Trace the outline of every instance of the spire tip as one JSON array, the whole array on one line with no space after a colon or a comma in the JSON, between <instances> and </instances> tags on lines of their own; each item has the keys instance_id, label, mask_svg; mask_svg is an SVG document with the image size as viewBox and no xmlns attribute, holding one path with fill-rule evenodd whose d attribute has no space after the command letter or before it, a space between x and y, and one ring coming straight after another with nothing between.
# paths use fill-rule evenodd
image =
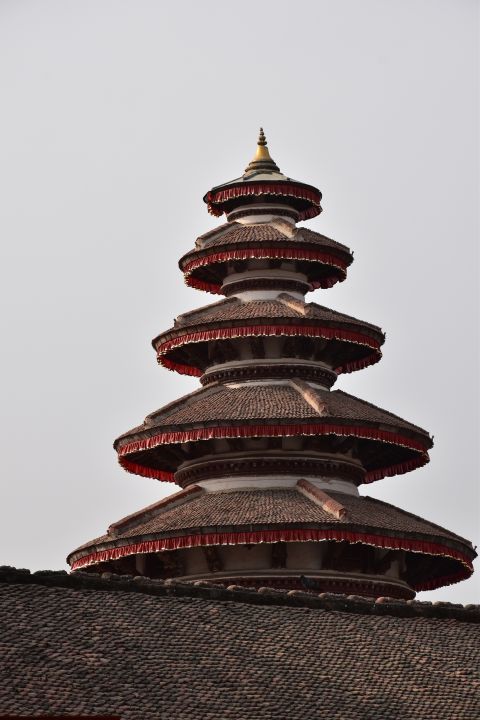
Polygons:
<instances>
[{"instance_id":1,"label":"spire tip","mask_svg":"<svg viewBox=\"0 0 480 720\"><path fill-rule=\"evenodd\" d=\"M267 141L262 127L260 127L255 156L245 170L245 174L254 172L273 173L271 172L279 173L280 170L271 157L267 145Z\"/></svg>"}]
</instances>

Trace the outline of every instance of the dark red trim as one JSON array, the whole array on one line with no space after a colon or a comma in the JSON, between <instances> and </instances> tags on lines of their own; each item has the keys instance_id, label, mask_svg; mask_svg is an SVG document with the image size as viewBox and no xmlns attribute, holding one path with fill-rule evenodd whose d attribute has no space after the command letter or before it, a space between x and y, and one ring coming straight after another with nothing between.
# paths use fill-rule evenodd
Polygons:
<instances>
[{"instance_id":1,"label":"dark red trim","mask_svg":"<svg viewBox=\"0 0 480 720\"><path fill-rule=\"evenodd\" d=\"M324 339L344 341L368 347L378 351L380 347L380 342L368 336L358 332L343 329L336 327L326 327L311 325L289 324L271 324L221 327L204 330L179 332L177 336L156 345L157 355L163 355L172 350L187 344L193 343L208 342L214 340L256 336L297 336L320 337Z\"/></svg>"},{"instance_id":2,"label":"dark red trim","mask_svg":"<svg viewBox=\"0 0 480 720\"><path fill-rule=\"evenodd\" d=\"M178 373L198 377L202 376L202 370L190 365L179 363L165 356L170 351L191 343L208 342L214 340L231 339L243 337L280 336L307 336L353 343L371 348L375 351L366 357L351 361L334 369L335 374L348 373L365 368L378 362L382 356L379 342L363 334L338 328L330 328L300 325L254 325L252 326L230 327L221 327L207 330L192 332L186 332L162 343L157 346L157 357L159 364Z\"/></svg>"},{"instance_id":3,"label":"dark red trim","mask_svg":"<svg viewBox=\"0 0 480 720\"><path fill-rule=\"evenodd\" d=\"M344 364L334 369L334 371L337 375L351 373L351 372L363 369L379 362L382 356L382 352L378 350L364 358L351 361Z\"/></svg>"},{"instance_id":4,"label":"dark red trim","mask_svg":"<svg viewBox=\"0 0 480 720\"><path fill-rule=\"evenodd\" d=\"M451 585L469 578L473 572L473 565L470 565L471 569L466 575L464 571L453 574L446 576L441 577L441 584L440 586L439 581L432 580L420 582L413 587L418 592L423 591L427 591L436 589L441 586L444 586Z\"/></svg>"},{"instance_id":5,"label":"dark red trim","mask_svg":"<svg viewBox=\"0 0 480 720\"><path fill-rule=\"evenodd\" d=\"M337 282L345 280L349 263L332 254L316 250L293 248L252 247L245 249L233 249L221 252L214 252L206 256L194 258L185 264L183 269L185 281L188 286L216 294L221 294L221 284L207 282L192 276L193 271L201 267L208 266L212 264L238 260L259 259L287 259L320 262L333 267L337 270L337 274L321 278L311 283L312 290L318 288L327 289L331 287Z\"/></svg>"},{"instance_id":6,"label":"dark red trim","mask_svg":"<svg viewBox=\"0 0 480 720\"><path fill-rule=\"evenodd\" d=\"M427 452L425 452L417 457L406 461L381 468L375 469L367 472L364 478L363 483L367 484L387 477L391 477L397 475L404 474L427 464L430 460Z\"/></svg>"},{"instance_id":7,"label":"dark red trim","mask_svg":"<svg viewBox=\"0 0 480 720\"><path fill-rule=\"evenodd\" d=\"M122 457L129 454L140 452L165 444L178 444L186 442L219 438L230 438L271 437L325 435L353 436L359 438L375 440L401 446L425 454L427 449L421 442L392 431L380 430L376 428L354 425L346 425L323 423L257 425L252 424L235 426L235 425L194 428L183 430L167 430L148 437L126 443L118 448L117 453Z\"/></svg>"},{"instance_id":8,"label":"dark red trim","mask_svg":"<svg viewBox=\"0 0 480 720\"><path fill-rule=\"evenodd\" d=\"M317 216L321 211L320 203L321 199L321 195L319 191L312 188L305 187L295 183L282 182L270 183L261 181L254 183L243 183L207 192L206 199L209 213L219 218L224 212L223 207L215 207L234 199L247 196L254 196L271 195L283 197L291 197L311 203L311 206L299 211L299 220L305 220Z\"/></svg>"},{"instance_id":9,"label":"dark red trim","mask_svg":"<svg viewBox=\"0 0 480 720\"><path fill-rule=\"evenodd\" d=\"M127 472L144 477L155 479L160 481L171 482L175 482L174 473L151 468L130 461L123 457L119 457L119 463Z\"/></svg>"},{"instance_id":10,"label":"dark red trim","mask_svg":"<svg viewBox=\"0 0 480 720\"><path fill-rule=\"evenodd\" d=\"M127 455L145 451L160 445L177 444L185 442L222 438L264 437L328 435L350 436L384 442L407 448L419 453L418 457L367 472L364 479L365 484L389 476L405 473L429 463L429 457L425 447L418 441L393 432L368 427L320 423L307 423L291 425L251 425L198 428L179 431L166 431L147 438L126 443L117 449L120 463L128 472L165 481L174 481L173 473L155 469L126 460Z\"/></svg>"},{"instance_id":11,"label":"dark red trim","mask_svg":"<svg viewBox=\"0 0 480 720\"><path fill-rule=\"evenodd\" d=\"M254 259L288 259L320 262L327 265L332 266L339 270L346 276L348 264L347 262L330 253L313 249L270 247L252 247L248 248L236 249L233 248L226 251L213 252L201 257L196 257L187 262L182 269L185 275L189 274L194 270L208 265L230 261Z\"/></svg>"},{"instance_id":12,"label":"dark red trim","mask_svg":"<svg viewBox=\"0 0 480 720\"><path fill-rule=\"evenodd\" d=\"M427 582L429 588L416 586L415 590L432 589L458 580L451 580L456 577L460 580L470 576L473 571L472 561L461 552L447 547L439 543L416 539L391 537L386 535L354 532L340 529L285 529L283 530L267 530L244 532L221 532L180 536L140 542L106 549L91 553L73 562L71 566L73 571L89 565L116 560L129 555L150 553L204 546L221 545L239 545L284 542L318 542L328 540L358 543L389 549L397 549L444 557L449 557L461 562L465 569L463 573L445 578L438 578Z\"/></svg>"},{"instance_id":13,"label":"dark red trim","mask_svg":"<svg viewBox=\"0 0 480 720\"><path fill-rule=\"evenodd\" d=\"M381 359L382 355L381 351L377 351L366 358L349 362L335 369L334 372L338 375L355 371L360 370L377 363ZM195 377L202 377L203 371L195 367L175 362L163 355L158 357L159 364L169 370L182 374Z\"/></svg>"},{"instance_id":14,"label":"dark red trim","mask_svg":"<svg viewBox=\"0 0 480 720\"><path fill-rule=\"evenodd\" d=\"M168 359L167 357L163 356L159 356L158 361L162 366L169 370L179 372L177 373L196 377L201 377L203 373L202 371L194 367L183 364L177 363Z\"/></svg>"},{"instance_id":15,"label":"dark red trim","mask_svg":"<svg viewBox=\"0 0 480 720\"><path fill-rule=\"evenodd\" d=\"M427 452L415 458L389 466L367 472L361 483L368 484L384 478L407 473L425 465L429 462L429 457ZM119 456L119 464L128 472L137 475L167 482L175 482L174 473L160 470L128 461L125 457Z\"/></svg>"},{"instance_id":16,"label":"dark red trim","mask_svg":"<svg viewBox=\"0 0 480 720\"><path fill-rule=\"evenodd\" d=\"M192 275L185 275L184 278L185 284L189 287L214 294L222 294L222 285L220 284L209 283L199 279Z\"/></svg>"}]
</instances>

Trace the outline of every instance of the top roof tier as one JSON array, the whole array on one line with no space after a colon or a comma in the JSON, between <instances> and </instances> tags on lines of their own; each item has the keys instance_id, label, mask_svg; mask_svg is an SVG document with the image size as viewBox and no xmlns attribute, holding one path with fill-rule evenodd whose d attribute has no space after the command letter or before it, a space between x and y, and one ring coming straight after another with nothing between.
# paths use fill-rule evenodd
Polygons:
<instances>
[{"instance_id":1,"label":"top roof tier","mask_svg":"<svg viewBox=\"0 0 480 720\"><path fill-rule=\"evenodd\" d=\"M269 153L264 133L261 128L256 154L241 177L212 189L204 197L210 213L216 216L226 215L227 222L197 238L194 248L178 261L187 285L212 293L228 296L259 290L264 291L293 292L302 295L317 288L328 288L346 279L347 267L353 262L353 255L348 247L307 228L295 226L298 221L314 217L321 212L320 202L322 195L315 187L296 181L282 174Z\"/></svg>"},{"instance_id":2,"label":"top roof tier","mask_svg":"<svg viewBox=\"0 0 480 720\"><path fill-rule=\"evenodd\" d=\"M267 145L267 140L261 127L255 155L242 176L226 183L213 187L204 197L209 212L216 217L226 214L228 220L233 220L259 211L266 212L271 205L275 215L283 215L292 218L296 221L309 219L319 215L322 210L320 203L322 195L318 189L312 186L292 179L284 175L271 157Z\"/></svg>"}]
</instances>

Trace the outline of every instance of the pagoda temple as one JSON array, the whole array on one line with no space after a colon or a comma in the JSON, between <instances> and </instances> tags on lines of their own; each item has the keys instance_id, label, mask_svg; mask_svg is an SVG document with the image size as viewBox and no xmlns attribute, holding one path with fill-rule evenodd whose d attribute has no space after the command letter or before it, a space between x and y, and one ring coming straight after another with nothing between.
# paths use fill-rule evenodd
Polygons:
<instances>
[{"instance_id":1,"label":"pagoda temple","mask_svg":"<svg viewBox=\"0 0 480 720\"><path fill-rule=\"evenodd\" d=\"M148 415L143 423L119 437L114 444L121 465L127 472L179 485L180 491L109 526L107 533L73 551L67 559L72 569L214 583L411 599L417 591L437 588L469 577L476 552L469 541L422 518L359 493L359 486L418 469L428 462L433 440L425 430L383 409L333 387L339 375L357 371L380 361L384 334L379 327L304 299L308 292L344 281L353 257L348 247L298 224L321 213L321 191L284 175L271 157L261 129L255 156L241 177L210 189L204 198L210 213L227 221L198 238L193 249L179 260L187 285L222 297L219 301L178 316L173 327L152 340L159 364L174 372L199 377L201 388Z\"/></svg>"}]
</instances>

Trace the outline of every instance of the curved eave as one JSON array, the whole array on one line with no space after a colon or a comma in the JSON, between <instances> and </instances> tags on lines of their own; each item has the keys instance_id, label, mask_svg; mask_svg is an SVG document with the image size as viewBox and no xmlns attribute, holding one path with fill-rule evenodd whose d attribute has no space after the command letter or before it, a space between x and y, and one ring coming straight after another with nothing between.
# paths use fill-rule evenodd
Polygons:
<instances>
[{"instance_id":1,"label":"curved eave","mask_svg":"<svg viewBox=\"0 0 480 720\"><path fill-rule=\"evenodd\" d=\"M355 360L342 363L334 370L337 374L348 373L365 368L378 362L382 356L380 348L384 341L384 333L369 333L338 327L333 324L329 326L323 325L319 322L314 324L310 320L303 323L299 321L287 323L285 319L270 318L263 322L249 323L245 321L240 324L232 325L233 321L217 322L214 327L205 325L204 328L195 330L191 327L181 328L164 333L153 340L152 344L156 351L159 364L169 369L180 373L199 377L203 372L201 368L177 362L167 355L174 350L192 344L249 337L263 337L284 336L318 338L353 344L366 348L364 356Z\"/></svg>"},{"instance_id":2,"label":"curved eave","mask_svg":"<svg viewBox=\"0 0 480 720\"><path fill-rule=\"evenodd\" d=\"M243 247L229 247L228 245L190 252L179 261L179 266L183 273L186 284L191 287L217 294L221 294L221 284L207 281L200 276L202 269L229 262L264 259L271 260L289 260L321 264L332 271L320 279L312 279L310 283L312 290L319 288L326 289L332 287L335 283L345 281L347 274L347 269L353 260L352 256L345 253L343 257L329 250L295 245L284 243L280 246L274 246L259 242L259 245L250 244Z\"/></svg>"},{"instance_id":3,"label":"curved eave","mask_svg":"<svg viewBox=\"0 0 480 720\"><path fill-rule=\"evenodd\" d=\"M385 443L406 449L414 454L413 457L381 467L369 470L366 474L364 482L369 483L383 478L405 473L429 463L428 449L432 446L431 439L423 436L411 437L397 429L383 430L362 423L352 424L340 423L334 419L329 422L311 422L282 423L272 420L253 421L249 424L229 424L213 426L205 423L203 427L163 428L142 437L137 431L134 437L123 436L114 443L121 466L130 473L165 481L174 481L174 472L168 469L153 468L141 462L140 454L161 446L218 439L266 437L318 436L333 435L343 437L349 437Z\"/></svg>"},{"instance_id":4,"label":"curved eave","mask_svg":"<svg viewBox=\"0 0 480 720\"><path fill-rule=\"evenodd\" d=\"M392 533L373 528L363 529L356 528L308 527L257 528L250 526L246 528L212 528L213 532L205 532L203 528L188 529L156 537L148 536L88 547L70 554L67 559L73 571L101 563L118 560L126 556L199 547L225 545L248 545L264 543L291 542L299 542L346 541L353 544L358 543L385 549L401 550L438 557L448 558L458 563L458 572L446 576L433 578L413 586L416 591L428 590L455 583L468 578L473 572L472 562L474 553L454 542L416 536L405 533Z\"/></svg>"},{"instance_id":5,"label":"curved eave","mask_svg":"<svg viewBox=\"0 0 480 720\"><path fill-rule=\"evenodd\" d=\"M269 181L265 180L253 181L236 182L214 187L203 198L207 205L209 213L217 217L221 216L225 211L224 205L235 200L246 198L267 196L282 197L295 201L305 206L299 209L299 219L304 220L312 218L320 214L322 210L320 203L322 196L321 192L313 186L291 180L275 180Z\"/></svg>"}]
</instances>

